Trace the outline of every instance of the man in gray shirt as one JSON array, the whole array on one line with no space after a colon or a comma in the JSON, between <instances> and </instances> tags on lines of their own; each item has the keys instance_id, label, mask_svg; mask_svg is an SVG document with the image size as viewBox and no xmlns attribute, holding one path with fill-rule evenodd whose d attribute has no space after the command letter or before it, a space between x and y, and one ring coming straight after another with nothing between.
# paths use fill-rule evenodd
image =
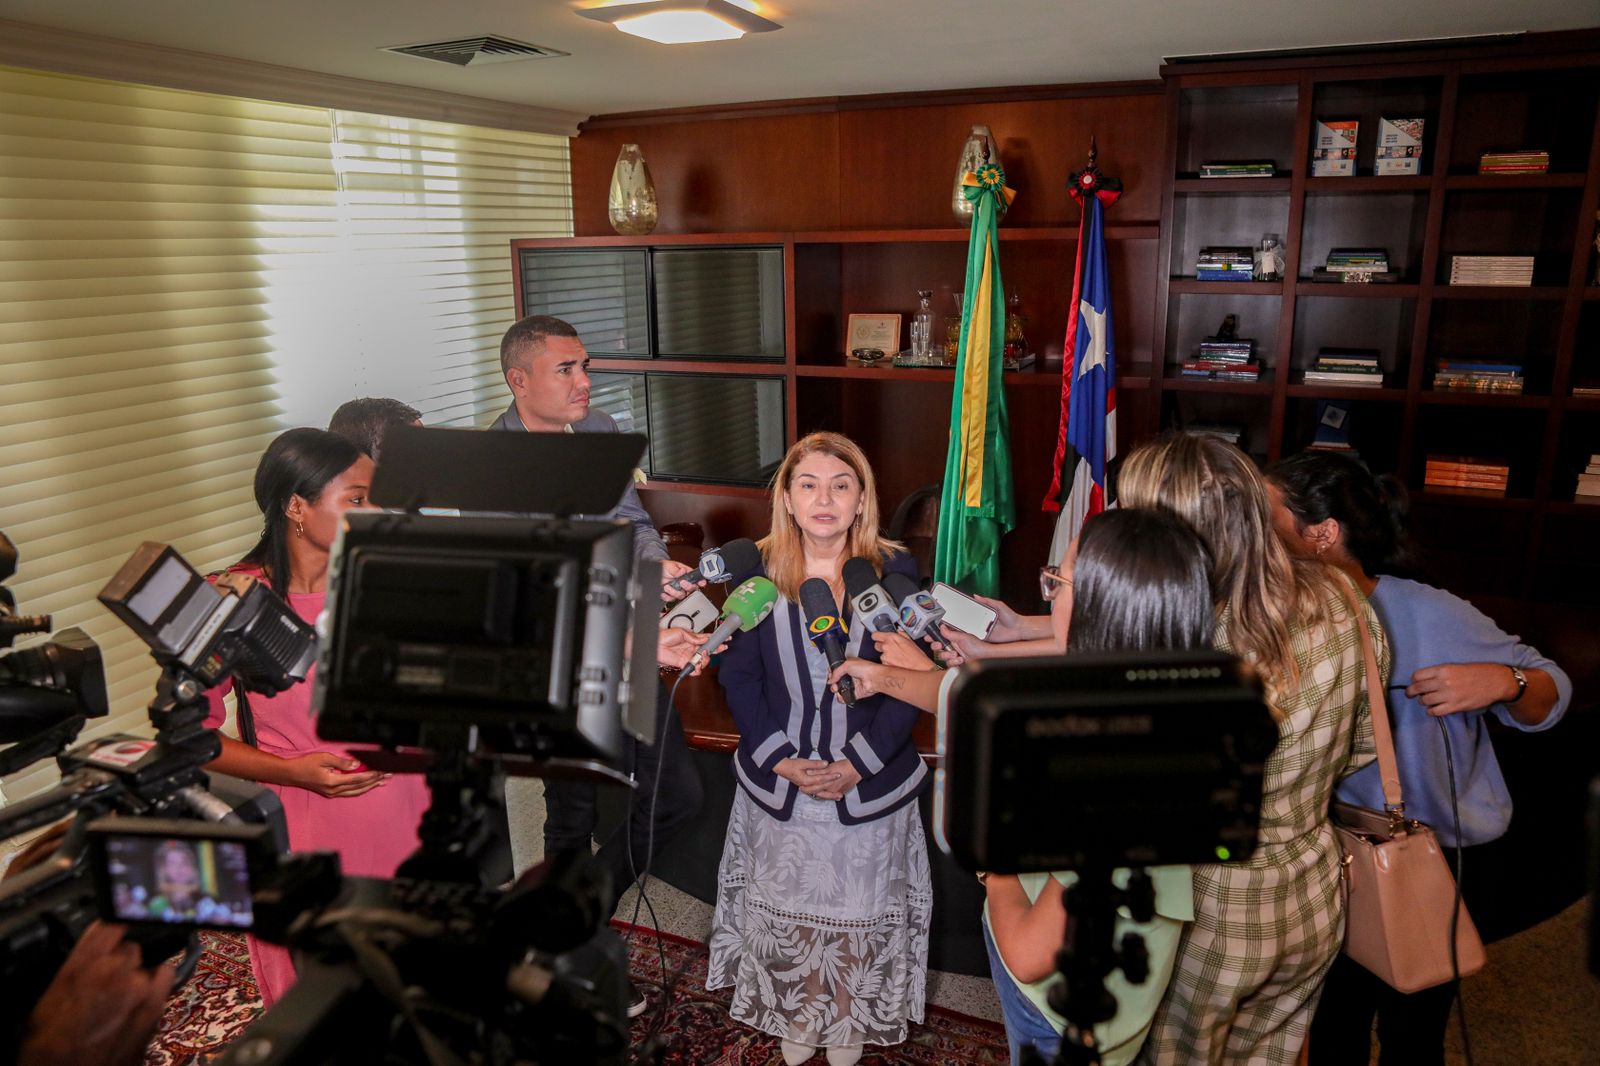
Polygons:
<instances>
[{"instance_id":1,"label":"man in gray shirt","mask_svg":"<svg viewBox=\"0 0 1600 1066\"><path fill-rule=\"evenodd\" d=\"M615 421L603 411L591 409L587 353L572 325L551 316L529 316L512 325L501 342L501 367L515 399L490 430L570 433L617 432ZM623 767L637 781L630 804L631 829L619 827L601 846L595 857L596 866L609 870L615 883L613 901L644 868L652 835L655 854L698 810L703 795L700 779L689 758L680 720L669 707L664 687L658 700L656 746L643 746L628 738ZM588 849L597 824L594 786L548 781L545 787L547 813L544 834L546 855L559 850ZM665 581L690 571L691 567L668 559L666 547L631 482L617 505L602 518L624 517L632 523L637 557L662 560ZM658 774L660 782L652 834L650 808ZM630 1015L643 1008L642 1000L630 1006ZM624 834L631 840L631 848L624 846Z\"/></svg>"}]
</instances>

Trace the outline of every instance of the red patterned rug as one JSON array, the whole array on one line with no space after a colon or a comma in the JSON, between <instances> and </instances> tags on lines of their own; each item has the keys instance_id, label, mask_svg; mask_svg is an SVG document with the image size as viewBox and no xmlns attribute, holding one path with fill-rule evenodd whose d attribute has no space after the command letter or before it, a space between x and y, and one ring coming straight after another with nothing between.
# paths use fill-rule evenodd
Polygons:
<instances>
[{"instance_id":1,"label":"red patterned rug","mask_svg":"<svg viewBox=\"0 0 1600 1066\"><path fill-rule=\"evenodd\" d=\"M200 1066L245 1029L261 1010L242 935L203 933L204 952L193 977L173 996L146 1059L146 1066ZM731 991L706 992L707 952L704 944L662 933L668 983L673 987L671 1006L660 1030L667 1050L659 1061L668 1066L766 1066L781 1061L778 1040L734 1022L727 1014ZM892 1048L869 1048L860 1066L991 1066L1009 1061L1003 1028L999 1024L929 1005L925 1024L912 1026L907 1042ZM630 972L638 985L651 991L651 1009L634 1021L631 1036L636 1049L658 1022L656 1005L663 978L655 934L643 928L629 942Z\"/></svg>"}]
</instances>

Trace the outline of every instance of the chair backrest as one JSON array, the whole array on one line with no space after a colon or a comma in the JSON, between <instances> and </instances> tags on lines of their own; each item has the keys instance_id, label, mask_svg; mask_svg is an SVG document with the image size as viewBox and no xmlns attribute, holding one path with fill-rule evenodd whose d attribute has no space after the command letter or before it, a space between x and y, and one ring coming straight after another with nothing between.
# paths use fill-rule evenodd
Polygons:
<instances>
[{"instance_id":1,"label":"chair backrest","mask_svg":"<svg viewBox=\"0 0 1600 1066\"><path fill-rule=\"evenodd\" d=\"M892 515L885 532L889 538L904 543L908 552L916 560L920 579L927 582L932 576L939 520L941 485L931 484L914 490L899 503Z\"/></svg>"}]
</instances>

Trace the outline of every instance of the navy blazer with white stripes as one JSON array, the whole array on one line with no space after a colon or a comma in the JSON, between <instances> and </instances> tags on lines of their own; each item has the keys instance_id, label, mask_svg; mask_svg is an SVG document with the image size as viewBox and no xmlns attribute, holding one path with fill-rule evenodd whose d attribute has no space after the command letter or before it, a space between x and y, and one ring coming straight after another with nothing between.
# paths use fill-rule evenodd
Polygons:
<instances>
[{"instance_id":1,"label":"navy blazer with white stripes","mask_svg":"<svg viewBox=\"0 0 1600 1066\"><path fill-rule=\"evenodd\" d=\"M737 780L746 793L778 820L788 820L799 790L773 770L784 758L848 759L861 775L862 781L837 803L841 824L859 824L880 818L915 800L931 776L912 742L912 731L922 711L880 693L860 700L847 708L830 689L815 693L803 649L809 634L799 605L780 595L771 616L753 631L736 633L720 661L719 678L741 736L734 762ZM880 657L867 629L852 612L847 647L849 656L875 661ZM915 562L906 554L896 554L884 567L885 572L900 572L916 579Z\"/></svg>"}]
</instances>

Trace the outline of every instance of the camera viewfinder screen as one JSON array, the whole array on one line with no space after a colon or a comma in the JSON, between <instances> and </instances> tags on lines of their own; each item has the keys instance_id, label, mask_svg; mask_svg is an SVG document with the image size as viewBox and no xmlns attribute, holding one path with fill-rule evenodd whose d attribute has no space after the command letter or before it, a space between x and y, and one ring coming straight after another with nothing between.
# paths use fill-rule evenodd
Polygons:
<instances>
[{"instance_id":1,"label":"camera viewfinder screen","mask_svg":"<svg viewBox=\"0 0 1600 1066\"><path fill-rule=\"evenodd\" d=\"M189 923L222 928L247 929L254 924L247 847L241 842L120 834L104 841L112 909L116 918L124 921Z\"/></svg>"}]
</instances>

